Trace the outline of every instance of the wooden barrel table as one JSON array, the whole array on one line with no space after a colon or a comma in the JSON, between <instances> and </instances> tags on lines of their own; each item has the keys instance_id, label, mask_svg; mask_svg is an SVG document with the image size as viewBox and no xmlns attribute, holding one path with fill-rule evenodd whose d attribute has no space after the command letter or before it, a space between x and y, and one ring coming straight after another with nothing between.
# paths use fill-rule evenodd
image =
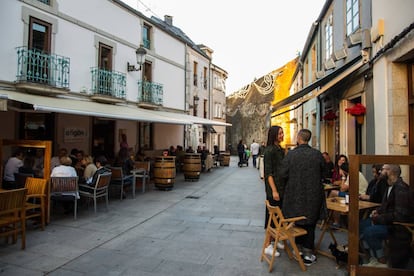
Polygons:
<instances>
[{"instance_id":1,"label":"wooden barrel table","mask_svg":"<svg viewBox=\"0 0 414 276\"><path fill-rule=\"evenodd\" d=\"M176 173L175 162L175 157L173 156L160 156L155 158L154 169L154 184L158 189L167 190L173 188L175 180Z\"/></svg>"},{"instance_id":2,"label":"wooden barrel table","mask_svg":"<svg viewBox=\"0 0 414 276\"><path fill-rule=\"evenodd\" d=\"M201 154L191 153L186 153L184 159L183 170L184 176L186 181L198 181L199 179L202 167L201 162Z\"/></svg>"},{"instance_id":3,"label":"wooden barrel table","mask_svg":"<svg viewBox=\"0 0 414 276\"><path fill-rule=\"evenodd\" d=\"M229 166L230 162L230 153L226 152L224 153L222 153L222 157L221 159L220 166Z\"/></svg>"}]
</instances>

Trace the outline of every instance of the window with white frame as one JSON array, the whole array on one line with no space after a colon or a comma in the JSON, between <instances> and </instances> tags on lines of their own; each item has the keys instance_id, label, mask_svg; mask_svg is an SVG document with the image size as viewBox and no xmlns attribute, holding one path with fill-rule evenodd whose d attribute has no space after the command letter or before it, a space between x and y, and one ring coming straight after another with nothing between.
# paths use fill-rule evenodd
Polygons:
<instances>
[{"instance_id":1,"label":"window with white frame","mask_svg":"<svg viewBox=\"0 0 414 276\"><path fill-rule=\"evenodd\" d=\"M347 0L346 3L346 21L347 35L349 35L356 31L359 27L359 0Z\"/></svg>"},{"instance_id":2,"label":"window with white frame","mask_svg":"<svg viewBox=\"0 0 414 276\"><path fill-rule=\"evenodd\" d=\"M220 103L215 103L214 112L214 117L217 118L221 118L222 116L222 107Z\"/></svg>"},{"instance_id":3,"label":"window with white frame","mask_svg":"<svg viewBox=\"0 0 414 276\"><path fill-rule=\"evenodd\" d=\"M328 18L325 27L325 60L328 60L331 56L333 52L333 23L332 25L333 20L333 16L331 13Z\"/></svg>"}]
</instances>

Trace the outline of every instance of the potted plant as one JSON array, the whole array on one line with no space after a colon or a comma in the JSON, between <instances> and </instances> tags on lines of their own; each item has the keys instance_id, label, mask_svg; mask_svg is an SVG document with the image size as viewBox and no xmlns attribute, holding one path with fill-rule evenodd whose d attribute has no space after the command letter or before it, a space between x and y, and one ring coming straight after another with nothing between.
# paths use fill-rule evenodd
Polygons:
<instances>
[{"instance_id":1,"label":"potted plant","mask_svg":"<svg viewBox=\"0 0 414 276\"><path fill-rule=\"evenodd\" d=\"M326 121L327 121L329 125L333 125L334 120L337 119L337 116L335 112L331 110L330 110L325 113L325 115L321 118Z\"/></svg>"},{"instance_id":2,"label":"potted plant","mask_svg":"<svg viewBox=\"0 0 414 276\"><path fill-rule=\"evenodd\" d=\"M350 114L350 115L355 116L358 124L362 124L364 119L364 115L366 114L366 107L360 103L356 103L355 105L349 108L347 108L344 110Z\"/></svg>"}]
</instances>

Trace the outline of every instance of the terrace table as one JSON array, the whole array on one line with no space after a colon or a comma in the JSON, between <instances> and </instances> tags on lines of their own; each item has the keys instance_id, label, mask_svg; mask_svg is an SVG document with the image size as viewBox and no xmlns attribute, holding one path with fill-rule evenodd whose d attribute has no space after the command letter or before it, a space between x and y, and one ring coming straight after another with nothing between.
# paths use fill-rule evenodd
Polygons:
<instances>
[{"instance_id":1,"label":"terrace table","mask_svg":"<svg viewBox=\"0 0 414 276\"><path fill-rule=\"evenodd\" d=\"M341 197L335 197L331 198L327 198L326 201L328 212L328 216L322 226L322 231L318 240L315 250L319 253L330 258L335 258L330 252L322 250L320 248L322 241L326 232L329 232L333 242L337 244L337 241L335 237L334 232L331 228L329 222L332 217L334 212L339 212L343 214L348 215L349 211L349 205L345 203L345 198ZM358 204L359 206L359 211L364 210L364 217L366 217L371 209L376 207L381 205L380 204L367 201L359 200ZM341 227L340 231L347 231L349 230Z\"/></svg>"}]
</instances>

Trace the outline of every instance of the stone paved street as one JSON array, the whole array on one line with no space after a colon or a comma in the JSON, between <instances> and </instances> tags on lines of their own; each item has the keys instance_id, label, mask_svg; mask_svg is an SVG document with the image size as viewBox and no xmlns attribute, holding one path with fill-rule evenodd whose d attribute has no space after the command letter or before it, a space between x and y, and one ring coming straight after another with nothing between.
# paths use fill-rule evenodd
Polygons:
<instances>
[{"instance_id":1,"label":"stone paved street","mask_svg":"<svg viewBox=\"0 0 414 276\"><path fill-rule=\"evenodd\" d=\"M269 274L267 263L258 261L264 236L263 224L264 218L264 188L257 169L253 168L250 160L249 167L238 168L236 157L232 156L229 167L214 168L209 172L202 173L199 180L194 182L185 182L183 174L178 174L173 189L169 191L163 191L150 187L142 194L138 188L136 198L132 199L130 195L121 202L116 196L110 199L109 211L105 211L105 205L101 202L96 216L93 211L93 204L88 208L84 205L79 208L78 218L75 222L72 215L65 215L58 209L53 212L50 224L42 231L29 225L26 250L20 250L20 244L12 245L0 244L0 275L7 275L170 275L209 275L214 276L233 275L304 275L296 262L289 260L285 252L276 260L273 273ZM308 268L307 275L348 275L345 268L337 269L334 260L319 255L317 263Z\"/></svg>"}]
</instances>

